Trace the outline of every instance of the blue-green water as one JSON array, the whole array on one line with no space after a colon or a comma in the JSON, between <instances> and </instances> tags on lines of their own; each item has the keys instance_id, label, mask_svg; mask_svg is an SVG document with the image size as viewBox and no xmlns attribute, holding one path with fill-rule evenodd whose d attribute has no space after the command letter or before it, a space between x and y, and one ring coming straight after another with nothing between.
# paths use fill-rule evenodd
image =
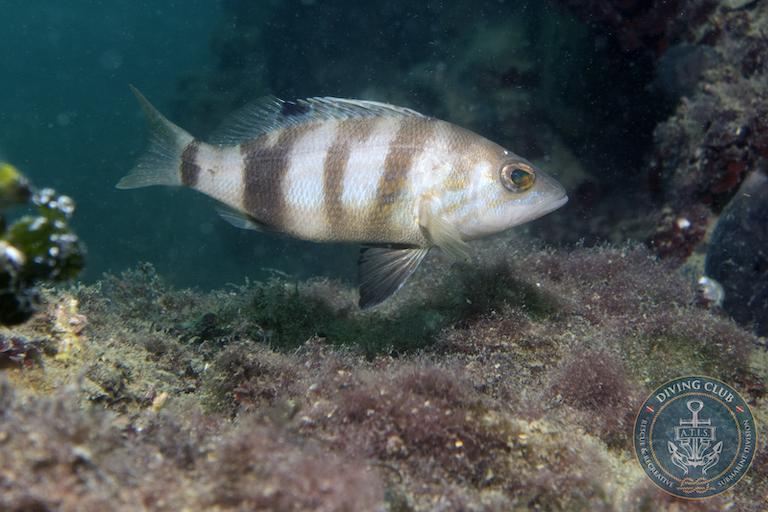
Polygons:
<instances>
[{"instance_id":1,"label":"blue-green water","mask_svg":"<svg viewBox=\"0 0 768 512\"><path fill-rule=\"evenodd\" d=\"M113 188L116 181L131 165L146 138L145 123L126 85L134 82L153 92L161 106L173 93L178 76L198 68L209 61L207 32L220 7L211 1L157 2L112 1L106 2L2 1L3 20L3 43L0 47L2 78L0 85L0 153L20 168L39 186L51 186L74 197L78 206L74 225L89 247L88 277L95 277L108 270L119 270L140 260L155 261L162 267L164 254L173 249L179 230L173 228L173 212L179 208L152 207L177 199L170 191L152 190L142 197L127 195ZM145 235L162 231L168 243L164 248L149 243ZM200 202L190 195L190 209L200 208ZM153 216L143 215L147 208L153 208Z\"/></svg>"}]
</instances>

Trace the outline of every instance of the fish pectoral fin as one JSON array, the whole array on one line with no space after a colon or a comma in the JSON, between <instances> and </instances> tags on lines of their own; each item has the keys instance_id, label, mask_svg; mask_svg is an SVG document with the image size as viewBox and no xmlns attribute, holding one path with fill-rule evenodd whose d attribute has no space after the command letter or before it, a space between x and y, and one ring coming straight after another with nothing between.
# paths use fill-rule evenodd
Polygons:
<instances>
[{"instance_id":1,"label":"fish pectoral fin","mask_svg":"<svg viewBox=\"0 0 768 512\"><path fill-rule=\"evenodd\" d=\"M456 261L467 261L471 260L471 249L467 243L463 240L458 230L441 216L433 214L434 209L429 207L431 202L426 201L421 205L419 222L427 237L434 245L438 247L450 258Z\"/></svg>"},{"instance_id":2,"label":"fish pectoral fin","mask_svg":"<svg viewBox=\"0 0 768 512\"><path fill-rule=\"evenodd\" d=\"M237 228L257 231L261 232L270 231L269 227L255 219L255 218L237 210L225 206L221 206L215 209L219 216L228 223Z\"/></svg>"},{"instance_id":3,"label":"fish pectoral fin","mask_svg":"<svg viewBox=\"0 0 768 512\"><path fill-rule=\"evenodd\" d=\"M359 281L359 305L361 309L367 309L380 303L397 291L413 273L417 268L428 252L429 248L415 248L397 249L373 247L365 247L361 249L358 263Z\"/></svg>"}]
</instances>

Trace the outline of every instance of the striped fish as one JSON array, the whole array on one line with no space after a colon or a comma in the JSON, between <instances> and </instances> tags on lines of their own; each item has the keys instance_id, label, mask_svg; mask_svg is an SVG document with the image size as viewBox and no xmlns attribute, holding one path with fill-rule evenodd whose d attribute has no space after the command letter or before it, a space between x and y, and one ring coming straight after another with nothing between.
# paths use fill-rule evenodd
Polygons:
<instances>
[{"instance_id":1,"label":"striped fish","mask_svg":"<svg viewBox=\"0 0 768 512\"><path fill-rule=\"evenodd\" d=\"M206 144L165 119L137 90L132 88L149 120L153 132L150 149L133 170L116 185L124 189L156 185L187 186L215 198L227 207L219 213L236 227L284 233L297 238L319 242L352 242L363 246L359 262L360 308L375 306L400 288L433 246L455 259L468 260L470 253L467 241L492 235L555 210L568 201L563 186L523 158L472 132L405 108L378 102L324 97L287 102L272 98L244 108Z\"/></svg>"}]
</instances>

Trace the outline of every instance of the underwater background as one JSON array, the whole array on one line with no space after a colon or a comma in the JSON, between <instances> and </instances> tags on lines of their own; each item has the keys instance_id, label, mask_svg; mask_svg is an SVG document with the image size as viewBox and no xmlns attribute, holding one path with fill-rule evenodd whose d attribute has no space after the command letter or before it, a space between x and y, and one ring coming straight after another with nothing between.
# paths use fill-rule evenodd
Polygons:
<instances>
[{"instance_id":1,"label":"underwater background","mask_svg":"<svg viewBox=\"0 0 768 512\"><path fill-rule=\"evenodd\" d=\"M248 277L259 278L276 269L300 278L318 274L353 278L357 248L327 247L237 232L217 219L211 201L188 191L154 189L123 193L112 186L131 168L146 145L146 122L127 86L134 83L174 122L204 139L232 110L269 93L288 99L323 95L376 99L414 108L479 132L551 170L571 190L580 186L608 196L617 189L633 201L634 214L646 207L635 196L647 195L641 169L655 123L671 111L659 92L645 89L655 76L649 56L627 59L615 54L607 39L553 3L541 2L426 3L417 5L388 4L378 9L346 2L207 2L36 4L8 1L4 7L10 21L2 54L6 76L0 93L0 149L34 180L74 196L78 203L77 228L91 251L84 279L95 279L105 271L127 268L137 261L150 261L176 285L213 287ZM554 218L535 228L546 241L623 238L605 228L597 232L578 203L558 215L577 218L563 223ZM209 271L212 261L220 262L215 272Z\"/></svg>"},{"instance_id":2,"label":"underwater background","mask_svg":"<svg viewBox=\"0 0 768 512\"><path fill-rule=\"evenodd\" d=\"M725 510L764 511L768 500L768 453L766 449L768 354L768 3L764 0L610 0L365 2L312 0L50 1L0 0L0 162L11 162L37 187L51 187L77 204L68 225L88 250L78 278L35 282L41 301L30 321L0 331L0 510ZM215 214L214 201L190 190L157 187L129 192L113 187L145 151L149 128L128 84L136 85L170 120L204 140L236 108L269 94L286 99L320 96L362 98L402 105L472 130L517 152L556 177L567 189L570 203L545 217L479 243L472 265L452 265L434 256L395 297L373 312L356 309L357 246L312 243L232 228ZM751 406L758 425L758 451L751 469L733 491L701 503L678 500L655 488L632 456L632 425L642 400L663 381L689 374L705 374L732 384ZM3 229L31 208L10 208L3 196Z\"/></svg>"}]
</instances>

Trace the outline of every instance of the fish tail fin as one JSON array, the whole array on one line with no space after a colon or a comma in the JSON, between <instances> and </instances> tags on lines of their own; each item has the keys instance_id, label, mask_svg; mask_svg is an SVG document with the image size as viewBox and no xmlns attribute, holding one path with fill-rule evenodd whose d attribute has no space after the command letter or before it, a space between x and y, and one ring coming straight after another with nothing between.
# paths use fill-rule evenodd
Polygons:
<instances>
[{"instance_id":1,"label":"fish tail fin","mask_svg":"<svg viewBox=\"0 0 768 512\"><path fill-rule=\"evenodd\" d=\"M168 185L175 186L182 185L182 157L184 152L195 139L191 135L168 120L132 85L130 87L145 113L151 130L151 136L149 148L132 170L117 183L116 187L120 189L129 189L157 185Z\"/></svg>"}]
</instances>

